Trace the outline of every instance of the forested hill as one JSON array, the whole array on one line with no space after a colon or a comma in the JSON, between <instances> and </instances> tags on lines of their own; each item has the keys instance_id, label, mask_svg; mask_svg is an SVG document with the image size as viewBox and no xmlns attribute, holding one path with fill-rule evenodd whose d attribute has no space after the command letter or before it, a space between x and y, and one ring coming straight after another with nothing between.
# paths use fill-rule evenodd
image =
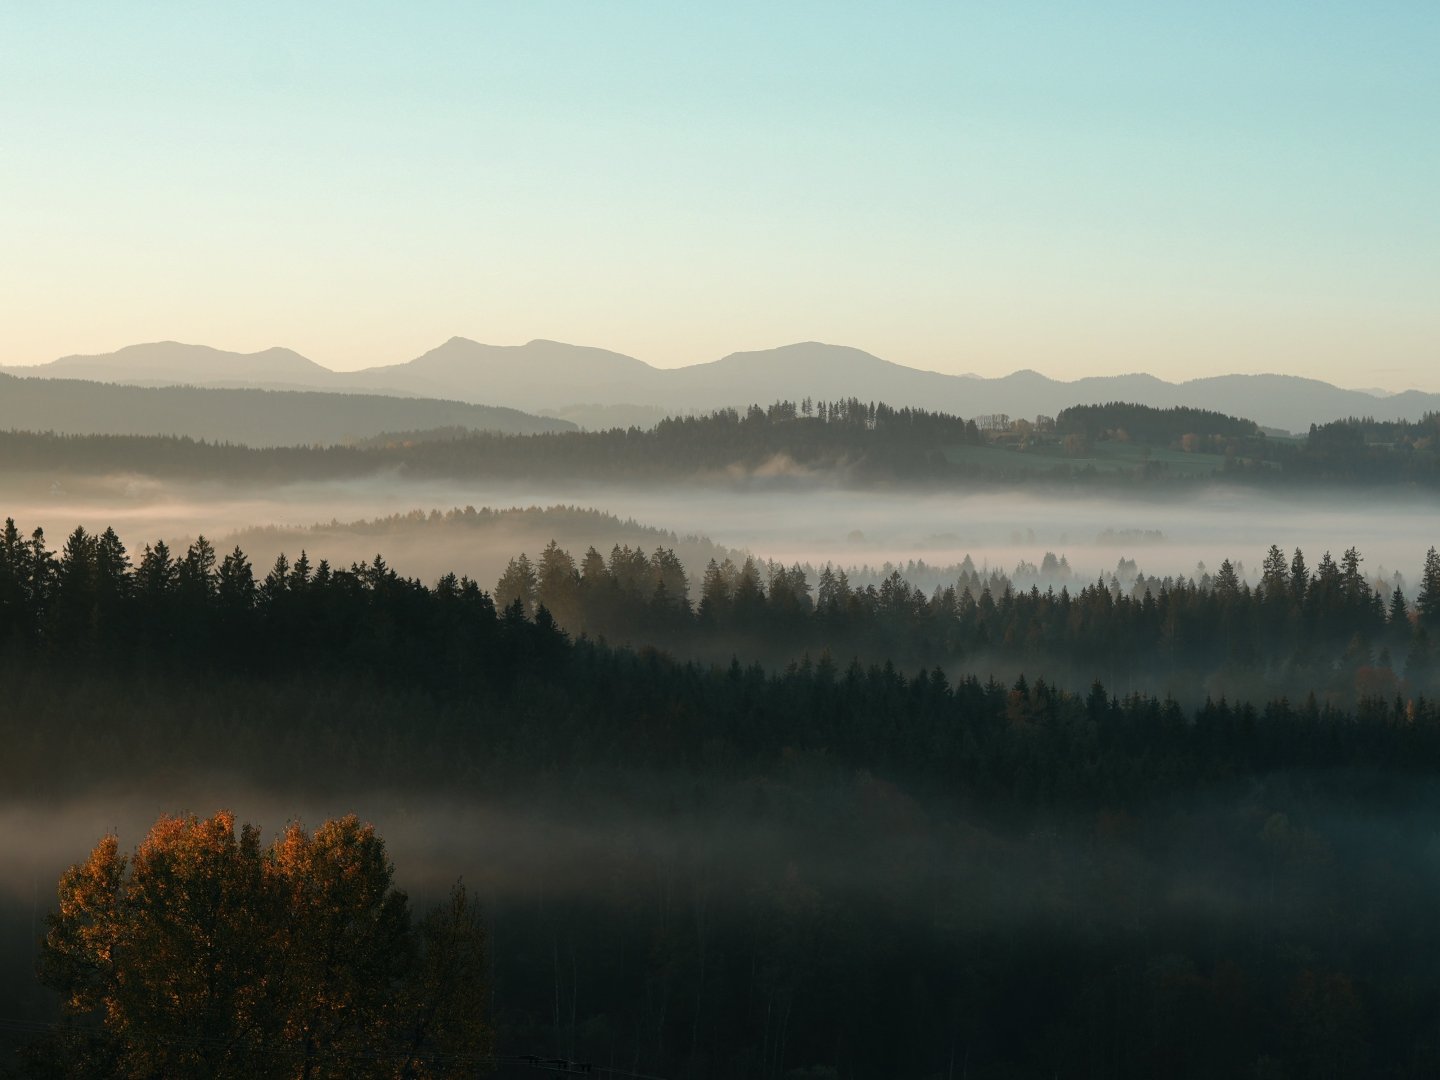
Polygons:
<instances>
[{"instance_id":1,"label":"forested hill","mask_svg":"<svg viewBox=\"0 0 1440 1080\"><path fill-rule=\"evenodd\" d=\"M260 447L298 445L328 445L397 430L445 427L523 434L574 430L570 422L534 416L514 409L439 400L367 394L216 388L187 386L137 387L69 379L24 378L0 374L0 428L65 433L175 436Z\"/></svg>"},{"instance_id":2,"label":"forested hill","mask_svg":"<svg viewBox=\"0 0 1440 1080\"><path fill-rule=\"evenodd\" d=\"M392 470L414 477L590 480L612 482L788 483L814 481L859 486L896 483L939 486L962 481L1181 485L1220 478L1243 483L1440 484L1440 413L1415 423L1354 420L1324 425L1300 439L1270 438L1243 419L1202 411L1115 404L1066 410L1057 418L962 417L850 400L817 403L808 400L664 420L651 429L548 432L523 437L435 428L373 437L353 446L248 447L176 438L41 435L20 432L0 433L0 467L64 480L66 476L133 472L171 478L274 482L359 477ZM270 394L277 403L308 396ZM193 391L197 393L263 393L258 391Z\"/></svg>"},{"instance_id":3,"label":"forested hill","mask_svg":"<svg viewBox=\"0 0 1440 1080\"><path fill-rule=\"evenodd\" d=\"M710 559L743 561L744 554L697 535L680 534L593 509L566 505L495 508L467 506L442 511L413 511L373 519L323 522L305 526L252 526L215 539L217 548L227 551L238 545L258 564L269 565L280 552L323 551L338 565L369 558L379 551L408 574L432 581L448 571L464 569L481 580L492 580L499 575L508 557L522 551L538 552L550 542L581 552L595 544L608 553L615 545L650 551L660 547L673 551L687 567L703 568Z\"/></svg>"},{"instance_id":4,"label":"forested hill","mask_svg":"<svg viewBox=\"0 0 1440 1080\"><path fill-rule=\"evenodd\" d=\"M1074 406L1057 413L1053 430L1061 436L1078 434L1090 439L1120 437L1150 445L1182 447L1185 437L1199 438L1216 437L1231 439L1254 438L1262 433L1254 421L1211 411L1186 407L1156 408L1120 402Z\"/></svg>"}]
</instances>

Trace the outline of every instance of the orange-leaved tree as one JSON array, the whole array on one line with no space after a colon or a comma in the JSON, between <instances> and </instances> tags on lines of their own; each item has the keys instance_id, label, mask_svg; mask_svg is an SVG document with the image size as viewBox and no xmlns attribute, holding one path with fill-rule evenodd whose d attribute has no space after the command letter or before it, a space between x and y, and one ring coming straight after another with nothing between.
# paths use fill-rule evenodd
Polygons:
<instances>
[{"instance_id":1,"label":"orange-leaved tree","mask_svg":"<svg viewBox=\"0 0 1440 1080\"><path fill-rule=\"evenodd\" d=\"M396 889L382 839L353 816L326 822L313 832L293 823L268 847L252 825L236 829L234 815L223 811L210 818L162 817L130 858L121 854L115 836L104 837L87 860L66 872L42 947L41 978L61 992L67 1013L99 1022L68 1028L37 1050L37 1062L65 1075L140 1077L432 1077L475 1074L490 1052L489 1030L482 1017L484 940L475 908L459 885L446 904L415 925L404 893Z\"/></svg>"}]
</instances>

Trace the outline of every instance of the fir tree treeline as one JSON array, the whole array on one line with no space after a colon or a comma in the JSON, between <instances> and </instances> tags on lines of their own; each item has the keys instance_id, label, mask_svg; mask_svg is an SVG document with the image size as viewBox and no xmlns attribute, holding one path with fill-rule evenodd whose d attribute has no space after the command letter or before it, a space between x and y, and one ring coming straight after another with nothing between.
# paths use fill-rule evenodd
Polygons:
<instances>
[{"instance_id":1,"label":"fir tree treeline","mask_svg":"<svg viewBox=\"0 0 1440 1080\"><path fill-rule=\"evenodd\" d=\"M553 541L535 558L514 557L490 594L469 579L445 575L431 588L396 574L381 557L339 570L302 552L292 563L285 555L260 574L239 547L221 555L203 536L179 553L158 540L133 559L112 528L96 536L77 527L56 553L38 528L27 537L9 518L0 532L0 640L20 648L86 650L128 659L221 648L241 666L262 666L315 632L392 664L410 654L422 669L447 650L435 631L490 634L506 619L633 646L659 646L680 657L725 662L731 655L772 666L824 654L911 669L939 667L1010 673L1042 671L1073 689L1096 679L1125 688L1163 688L1191 702L1216 691L1253 699L1311 694L1348 707L1370 697L1436 695L1435 637L1440 636L1440 555L1430 548L1413 605L1397 584L1387 595L1362 572L1363 557L1352 546L1336 561L1326 551L1312 571L1299 548L1289 557L1272 545L1254 587L1241 579L1229 559L1205 579L1138 577L1127 590L1113 577L1076 588L1014 590L1004 578L963 568L954 583L924 594L895 570L876 585L852 586L845 572L826 565L813 583L799 565L711 559L692 601L692 583L673 549L614 546L607 557L591 546L578 560ZM372 608L381 597L380 617L357 617L356 604Z\"/></svg>"},{"instance_id":2,"label":"fir tree treeline","mask_svg":"<svg viewBox=\"0 0 1440 1080\"><path fill-rule=\"evenodd\" d=\"M1286 466L1295 477L1309 479L1320 478L1371 485L1405 482L1432 485L1440 474L1440 413L1430 413L1418 421L1378 421L1372 418L1355 418L1319 425L1312 425L1302 448L1287 460Z\"/></svg>"},{"instance_id":3,"label":"fir tree treeline","mask_svg":"<svg viewBox=\"0 0 1440 1080\"><path fill-rule=\"evenodd\" d=\"M1074 406L1063 410L1055 416L1055 431L1061 435L1080 435L1093 440L1120 432L1137 441L1164 446L1178 443L1187 435L1232 439L1257 437L1261 431L1255 422L1209 410L1187 407L1157 408L1119 402Z\"/></svg>"},{"instance_id":4,"label":"fir tree treeline","mask_svg":"<svg viewBox=\"0 0 1440 1080\"><path fill-rule=\"evenodd\" d=\"M814 582L799 565L711 559L693 601L683 566L666 547L650 554L617 544L605 558L592 546L578 561L553 541L533 562L526 554L512 560L494 588L495 601L503 608L517 602L528 615L544 608L565 630L632 644L662 644L685 655L722 660L732 651L746 657L788 660L825 653L917 668L968 662L1018 670L1043 670L1075 686L1095 678L1129 687L1179 679L1203 697L1202 679L1223 671L1229 686L1253 696L1317 693L1349 703L1386 694L1435 694L1433 640L1440 632L1440 562L1431 549L1414 609L1397 584L1387 595L1365 577L1360 552L1348 548L1338 562L1326 551L1312 571L1299 548L1288 558L1272 545L1255 588L1241 580L1229 559L1204 579L1138 577L1127 590L1113 577L1077 588L1013 590L1006 579L963 568L955 582L925 595L895 570L876 585L852 586L845 572L826 565Z\"/></svg>"},{"instance_id":5,"label":"fir tree treeline","mask_svg":"<svg viewBox=\"0 0 1440 1080\"><path fill-rule=\"evenodd\" d=\"M924 478L950 469L940 451L945 446L982 441L974 422L950 415L852 400L821 404L781 402L767 408L721 409L705 416L668 418L647 431L637 428L515 436L479 431L438 439L425 433L370 439L360 446L272 447L254 448L182 438L125 436L69 436L0 431L0 465L17 470L104 472L135 470L161 476L256 481L346 478L399 468L414 476L580 477L650 479L760 468L782 456L796 467L829 470L844 468L858 478Z\"/></svg>"},{"instance_id":6,"label":"fir tree treeline","mask_svg":"<svg viewBox=\"0 0 1440 1080\"><path fill-rule=\"evenodd\" d=\"M1127 753L1149 754L1147 740L1172 727L1182 743L1195 738L1197 716L1238 716L1269 739L1291 722L1345 726L1363 715L1355 737L1369 739L1396 723L1430 715L1434 670L1428 640L1440 627L1440 554L1431 548L1413 612L1397 591L1388 609L1361 576L1353 548L1338 564L1324 557L1312 576L1299 552L1289 561L1272 547L1260 586L1250 589L1226 562L1208 589L1182 582L1136 598L1097 584L1077 593L956 594L951 587L928 599L898 577L858 591L827 570L814 598L798 570L712 564L693 609L683 568L670 552L615 548L607 561L592 549L579 564L553 543L536 562L516 558L491 596L470 579L446 575L431 587L396 574L381 557L340 570L303 553L258 575L240 549L219 556L203 537L177 555L159 541L132 560L112 529L94 536L77 527L57 555L38 528L27 537L9 520L0 534L0 658L10 671L76 668L96 677L139 672L169 678L350 678L464 703L510 701L522 686L562 696L568 704L533 718L534 730L565 731L554 752L585 757L604 725L571 727L577 716L614 710L604 745L646 758L683 745L683 760L696 760L711 739L749 753L797 745L830 749L858 766L930 771L961 750L944 717L1034 718L1068 738L1095 734L1078 721L1095 717L1096 699L1143 734L1120 740ZM1139 670L1188 654L1289 668L1316 680L1296 701L1206 704L1200 715L1153 697L1110 701L1098 682L1067 685L1036 663L1010 685L969 676L952 686L941 669L971 652L1008 651L1021 660L1040 657L1075 671L1119 653ZM557 616L590 631L589 619L627 627L673 652L687 641L750 645L822 646L780 671L752 663L697 664L570 639ZM1409 651L1404 676L1371 656L1389 643ZM829 643L860 644L874 662L852 660ZM1144 790L1144 780L1128 776L1114 791ZM505 743L524 734L489 730L485 737ZM1355 748L1333 743L1337 763ZM1346 692L1329 694L1338 671ZM1078 761L1086 755L1071 748L1060 759ZM662 716L666 731L647 727Z\"/></svg>"}]
</instances>

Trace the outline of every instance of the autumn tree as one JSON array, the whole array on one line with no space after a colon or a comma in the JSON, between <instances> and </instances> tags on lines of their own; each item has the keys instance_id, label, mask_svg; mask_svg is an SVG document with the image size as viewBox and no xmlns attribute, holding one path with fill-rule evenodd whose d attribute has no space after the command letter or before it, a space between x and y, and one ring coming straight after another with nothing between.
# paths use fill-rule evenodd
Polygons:
<instances>
[{"instance_id":1,"label":"autumn tree","mask_svg":"<svg viewBox=\"0 0 1440 1080\"><path fill-rule=\"evenodd\" d=\"M123 855L114 836L103 838L85 862L66 871L42 947L41 976L61 994L67 1014L99 1020L98 1034L69 1030L40 1049L41 1060L64 1075L134 1077L415 1077L473 1075L489 1054L489 1032L481 1016L483 937L473 906L458 886L447 905L414 926L406 895L393 887L393 868L374 829L353 816L326 822L312 833L293 823L268 847L261 846L259 830L222 811L210 818L162 817L132 857Z\"/></svg>"}]
</instances>

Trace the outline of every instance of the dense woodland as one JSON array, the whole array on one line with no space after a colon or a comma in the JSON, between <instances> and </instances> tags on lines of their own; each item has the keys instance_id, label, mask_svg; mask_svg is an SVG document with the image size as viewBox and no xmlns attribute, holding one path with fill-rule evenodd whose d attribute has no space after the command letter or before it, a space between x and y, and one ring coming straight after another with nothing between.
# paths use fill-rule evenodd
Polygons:
<instances>
[{"instance_id":1,"label":"dense woodland","mask_svg":"<svg viewBox=\"0 0 1440 1080\"><path fill-rule=\"evenodd\" d=\"M114 533L73 532L59 550L9 524L0 540L0 692L10 709L3 783L12 796L52 799L177 775L230 772L281 793L332 785L549 807L578 821L651 819L678 838L657 852L618 840L599 869L572 882L552 866L528 898L492 895L492 1010L500 1053L548 1052L662 1076L1426 1076L1440 1068L1433 822L1440 735L1427 643L1440 617L1440 558L1432 551L1415 598L1377 596L1351 552L1337 564L1271 553L1260 584L1173 582L1139 598L1099 585L1076 592L918 596L902 582L847 592L837 575L810 590L785 572L717 565L698 586L698 602L663 551L568 563L557 547L541 557L510 602L455 576L427 585L395 575L381 559L340 569L301 554L260 572L240 552L125 550ZM1093 649L1140 651L1140 665L1163 662L1169 648L1282 668L1309 650L1318 682L1305 696L1184 701L1055 676L1044 664ZM1003 681L961 670L973 649L1011 649L1027 670ZM932 639L955 651L930 662L850 658L924 648ZM625 620L668 648L622 647L607 620ZM710 634L734 660L684 660ZM1337 642L1360 663L1332 688ZM557 623L566 595L578 605L579 636Z\"/></svg>"},{"instance_id":2,"label":"dense woodland","mask_svg":"<svg viewBox=\"0 0 1440 1080\"><path fill-rule=\"evenodd\" d=\"M672 652L720 661L732 653L773 663L826 654L878 663L1014 674L1041 669L1069 686L1097 680L1128 690L1139 688L1197 701L1210 694L1258 698L1315 693L1344 704L1404 690L1433 694L1431 638L1440 630L1440 557L1430 550L1414 611L1398 584L1388 591L1366 578L1361 554L1351 547L1338 562L1325 552L1312 572L1298 548L1289 558L1272 545L1255 588L1240 579L1230 559L1201 580L1136 576L1127 589L1114 575L1076 588L1013 590L1007 577L962 566L956 579L927 596L894 570L876 584L852 586L845 571L826 566L813 581L801 566L710 560L692 609L689 584L673 552L615 546L607 559L592 547L578 560L552 542L533 563L525 554L512 561L493 592L501 609L518 602L528 615L544 609L566 630L636 645L663 644Z\"/></svg>"},{"instance_id":3,"label":"dense woodland","mask_svg":"<svg viewBox=\"0 0 1440 1080\"><path fill-rule=\"evenodd\" d=\"M61 483L74 476L133 472L168 479L206 479L258 483L363 477L391 471L412 478L590 479L611 482L703 479L713 483L781 483L822 476L850 485L1036 481L1112 485L1143 483L1173 487L1225 478L1234 482L1434 486L1440 479L1440 415L1415 422L1344 421L1318 426L1300 440L1268 437L1248 421L1194 409L1161 409L1121 404L1066 409L1057 418L962 417L853 400L791 403L662 420L655 427L515 436L441 428L320 446L256 447L169 437L0 433L0 466L12 473L33 473Z\"/></svg>"}]
</instances>

